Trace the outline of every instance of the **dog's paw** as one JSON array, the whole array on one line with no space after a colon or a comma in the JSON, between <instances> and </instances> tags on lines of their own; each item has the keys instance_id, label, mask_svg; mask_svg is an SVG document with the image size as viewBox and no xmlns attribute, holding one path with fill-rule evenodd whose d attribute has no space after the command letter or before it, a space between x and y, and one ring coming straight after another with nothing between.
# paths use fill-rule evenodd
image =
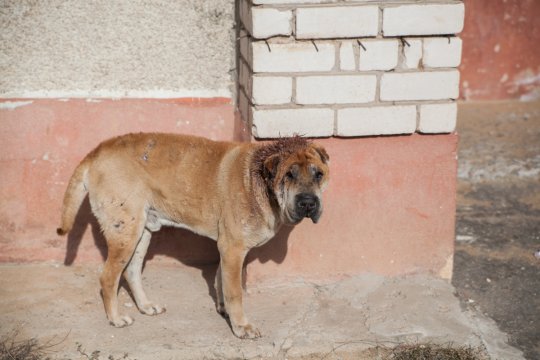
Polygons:
<instances>
[{"instance_id":1,"label":"dog's paw","mask_svg":"<svg viewBox=\"0 0 540 360\"><path fill-rule=\"evenodd\" d=\"M130 317L126 315L127 316L120 316L118 319L114 320L110 320L110 324L114 326L115 327L120 328L128 326L132 324L133 324L134 320Z\"/></svg>"},{"instance_id":2,"label":"dog's paw","mask_svg":"<svg viewBox=\"0 0 540 360\"><path fill-rule=\"evenodd\" d=\"M142 314L149 315L151 316L160 314L165 312L166 308L156 304L150 303L138 309Z\"/></svg>"},{"instance_id":3,"label":"dog's paw","mask_svg":"<svg viewBox=\"0 0 540 360\"><path fill-rule=\"evenodd\" d=\"M232 327L234 334L238 337L242 339L253 339L261 337L260 331L256 328L250 324L246 324L248 325L233 325Z\"/></svg>"}]
</instances>

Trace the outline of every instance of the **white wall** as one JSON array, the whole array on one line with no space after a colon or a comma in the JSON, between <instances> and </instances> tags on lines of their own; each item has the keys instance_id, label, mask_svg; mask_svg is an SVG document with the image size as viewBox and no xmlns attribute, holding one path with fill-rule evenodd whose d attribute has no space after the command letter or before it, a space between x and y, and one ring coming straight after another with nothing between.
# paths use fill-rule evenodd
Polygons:
<instances>
[{"instance_id":1,"label":"white wall","mask_svg":"<svg viewBox=\"0 0 540 360\"><path fill-rule=\"evenodd\" d=\"M86 96L182 97L231 96L234 74L230 71L234 66L234 0L91 0L2 0L0 4L0 97L69 97Z\"/></svg>"}]
</instances>

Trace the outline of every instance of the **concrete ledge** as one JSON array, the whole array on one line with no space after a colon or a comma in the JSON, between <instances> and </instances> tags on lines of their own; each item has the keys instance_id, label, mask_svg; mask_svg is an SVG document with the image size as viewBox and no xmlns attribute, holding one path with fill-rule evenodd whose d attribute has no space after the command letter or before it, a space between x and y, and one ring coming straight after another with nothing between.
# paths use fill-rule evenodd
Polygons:
<instances>
[{"instance_id":1,"label":"concrete ledge","mask_svg":"<svg viewBox=\"0 0 540 360\"><path fill-rule=\"evenodd\" d=\"M25 339L36 338L42 343L54 338L59 345L51 349L58 358L82 359L77 347L78 342L87 355L99 349L100 359L108 357L134 359L314 359L373 359L394 345L431 343L458 346L468 345L482 349L493 359L523 359L521 353L507 344L506 334L497 329L493 322L478 313L462 310L449 282L427 276L389 278L368 274L331 283L308 283L300 281L278 286L265 285L249 286L245 299L246 310L250 320L261 330L263 337L255 341L235 338L226 321L215 310L212 295L215 266L198 269L156 266L150 264L145 269L144 284L151 298L167 307L167 312L158 316L139 315L128 293L122 288L119 295L120 310L135 317L134 325L120 329L108 325L99 293L98 267L65 267L61 265L0 265L1 306L3 310L0 314L0 337L17 326Z\"/></svg>"}]
</instances>

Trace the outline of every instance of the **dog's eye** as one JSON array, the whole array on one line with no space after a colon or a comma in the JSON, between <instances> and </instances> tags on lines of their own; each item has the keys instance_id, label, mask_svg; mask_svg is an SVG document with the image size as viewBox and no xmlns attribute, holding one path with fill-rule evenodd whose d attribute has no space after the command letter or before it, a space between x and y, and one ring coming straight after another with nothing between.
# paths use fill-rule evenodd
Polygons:
<instances>
[{"instance_id":1,"label":"dog's eye","mask_svg":"<svg viewBox=\"0 0 540 360\"><path fill-rule=\"evenodd\" d=\"M318 181L322 180L322 179L324 175L321 171L317 171L315 175L315 179Z\"/></svg>"},{"instance_id":2,"label":"dog's eye","mask_svg":"<svg viewBox=\"0 0 540 360\"><path fill-rule=\"evenodd\" d=\"M292 171L288 171L286 174L287 179L292 180L294 180L295 176Z\"/></svg>"}]
</instances>

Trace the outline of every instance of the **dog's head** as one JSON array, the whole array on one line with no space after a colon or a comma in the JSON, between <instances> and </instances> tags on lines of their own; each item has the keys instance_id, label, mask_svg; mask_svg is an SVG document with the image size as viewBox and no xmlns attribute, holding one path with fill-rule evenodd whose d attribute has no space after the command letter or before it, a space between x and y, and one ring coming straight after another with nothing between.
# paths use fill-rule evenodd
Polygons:
<instances>
[{"instance_id":1,"label":"dog's head","mask_svg":"<svg viewBox=\"0 0 540 360\"><path fill-rule=\"evenodd\" d=\"M322 192L327 186L329 179L329 156L324 148L301 137L295 137L281 139L269 145L270 149L263 162L263 177L269 189L273 194L279 207L282 222L290 224L297 224L304 218L310 218L313 222L317 223L323 211Z\"/></svg>"}]
</instances>

